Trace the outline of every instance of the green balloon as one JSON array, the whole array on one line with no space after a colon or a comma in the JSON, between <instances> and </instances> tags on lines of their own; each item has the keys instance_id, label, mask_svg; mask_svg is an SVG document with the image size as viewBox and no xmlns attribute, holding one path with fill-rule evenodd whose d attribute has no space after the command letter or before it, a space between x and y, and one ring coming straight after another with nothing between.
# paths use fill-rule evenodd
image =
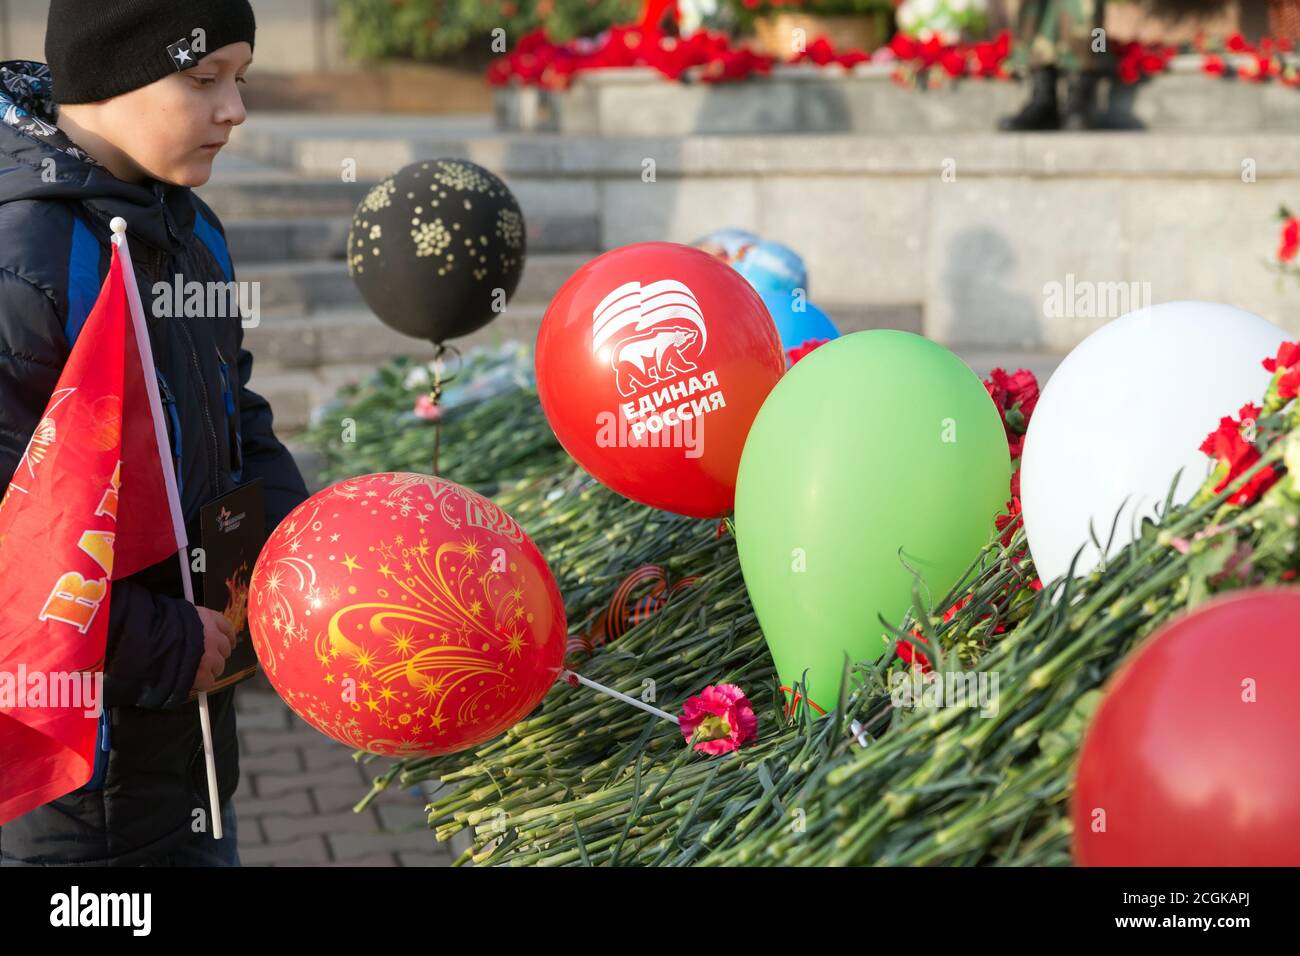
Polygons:
<instances>
[{"instance_id":1,"label":"green balloon","mask_svg":"<svg viewBox=\"0 0 1300 956\"><path fill-rule=\"evenodd\" d=\"M943 597L990 539L997 515L1009 497L1010 457L1001 417L980 378L955 354L924 337L900 331L876 330L845 335L817 348L788 371L765 400L746 439L737 480L735 530L744 580L784 688L806 678L807 697L827 713L836 705L845 660L875 661L890 642L879 617L898 627L912 602L913 577L898 553L922 576L930 602Z\"/></svg>"}]
</instances>

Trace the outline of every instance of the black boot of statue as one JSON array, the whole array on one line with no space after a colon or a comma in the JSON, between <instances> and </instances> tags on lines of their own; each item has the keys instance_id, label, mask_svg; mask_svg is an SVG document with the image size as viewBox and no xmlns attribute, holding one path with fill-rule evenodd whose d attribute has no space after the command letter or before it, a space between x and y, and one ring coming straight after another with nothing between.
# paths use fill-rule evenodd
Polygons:
<instances>
[{"instance_id":1,"label":"black boot of statue","mask_svg":"<svg viewBox=\"0 0 1300 956\"><path fill-rule=\"evenodd\" d=\"M1073 131L1095 129L1099 125L1096 108L1097 91L1099 75L1093 72L1080 72L1071 76L1068 82L1067 94L1062 125L1064 129Z\"/></svg>"},{"instance_id":2,"label":"black boot of statue","mask_svg":"<svg viewBox=\"0 0 1300 956\"><path fill-rule=\"evenodd\" d=\"M1057 70L1055 66L1035 67L1031 72L1031 92L1029 101L1018 113L999 119L998 129L1009 131L1031 131L1054 130L1060 128L1060 117L1057 101Z\"/></svg>"}]
</instances>

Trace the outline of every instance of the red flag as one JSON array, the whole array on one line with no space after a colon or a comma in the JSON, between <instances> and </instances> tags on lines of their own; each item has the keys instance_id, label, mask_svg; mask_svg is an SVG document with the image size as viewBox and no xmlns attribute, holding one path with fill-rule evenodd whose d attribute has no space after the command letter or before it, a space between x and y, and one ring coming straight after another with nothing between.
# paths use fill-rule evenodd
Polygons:
<instances>
[{"instance_id":1,"label":"red flag","mask_svg":"<svg viewBox=\"0 0 1300 956\"><path fill-rule=\"evenodd\" d=\"M0 825L84 785L92 775L98 720L90 681L103 669L112 582L164 560L186 546L173 474L167 458L152 358L138 296L130 298L121 253L114 243L108 276L0 505ZM166 501L171 517L159 521L158 509Z\"/></svg>"}]
</instances>

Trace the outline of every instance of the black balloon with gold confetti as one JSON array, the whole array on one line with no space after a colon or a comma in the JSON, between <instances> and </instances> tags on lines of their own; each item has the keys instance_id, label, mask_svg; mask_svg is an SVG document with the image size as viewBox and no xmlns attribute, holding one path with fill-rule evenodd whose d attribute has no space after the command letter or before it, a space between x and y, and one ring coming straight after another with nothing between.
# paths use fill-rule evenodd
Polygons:
<instances>
[{"instance_id":1,"label":"black balloon with gold confetti","mask_svg":"<svg viewBox=\"0 0 1300 956\"><path fill-rule=\"evenodd\" d=\"M502 311L519 284L526 255L525 224L517 200L500 178L482 167L461 159L437 159L415 162L374 186L354 213L347 241L348 270L368 306L385 324L405 334L439 343L472 333L486 325Z\"/></svg>"}]
</instances>

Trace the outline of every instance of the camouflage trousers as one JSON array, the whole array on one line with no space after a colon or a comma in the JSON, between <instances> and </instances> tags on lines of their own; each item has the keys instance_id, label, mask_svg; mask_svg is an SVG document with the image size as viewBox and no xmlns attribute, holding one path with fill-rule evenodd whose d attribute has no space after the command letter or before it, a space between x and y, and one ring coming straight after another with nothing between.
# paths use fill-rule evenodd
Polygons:
<instances>
[{"instance_id":1,"label":"camouflage trousers","mask_svg":"<svg viewBox=\"0 0 1300 956\"><path fill-rule=\"evenodd\" d=\"M1055 66L1066 71L1104 71L1111 63L1106 48L1107 37L1097 32L1102 28L1105 0L1021 0L1019 11L1014 60L1019 67Z\"/></svg>"}]
</instances>

